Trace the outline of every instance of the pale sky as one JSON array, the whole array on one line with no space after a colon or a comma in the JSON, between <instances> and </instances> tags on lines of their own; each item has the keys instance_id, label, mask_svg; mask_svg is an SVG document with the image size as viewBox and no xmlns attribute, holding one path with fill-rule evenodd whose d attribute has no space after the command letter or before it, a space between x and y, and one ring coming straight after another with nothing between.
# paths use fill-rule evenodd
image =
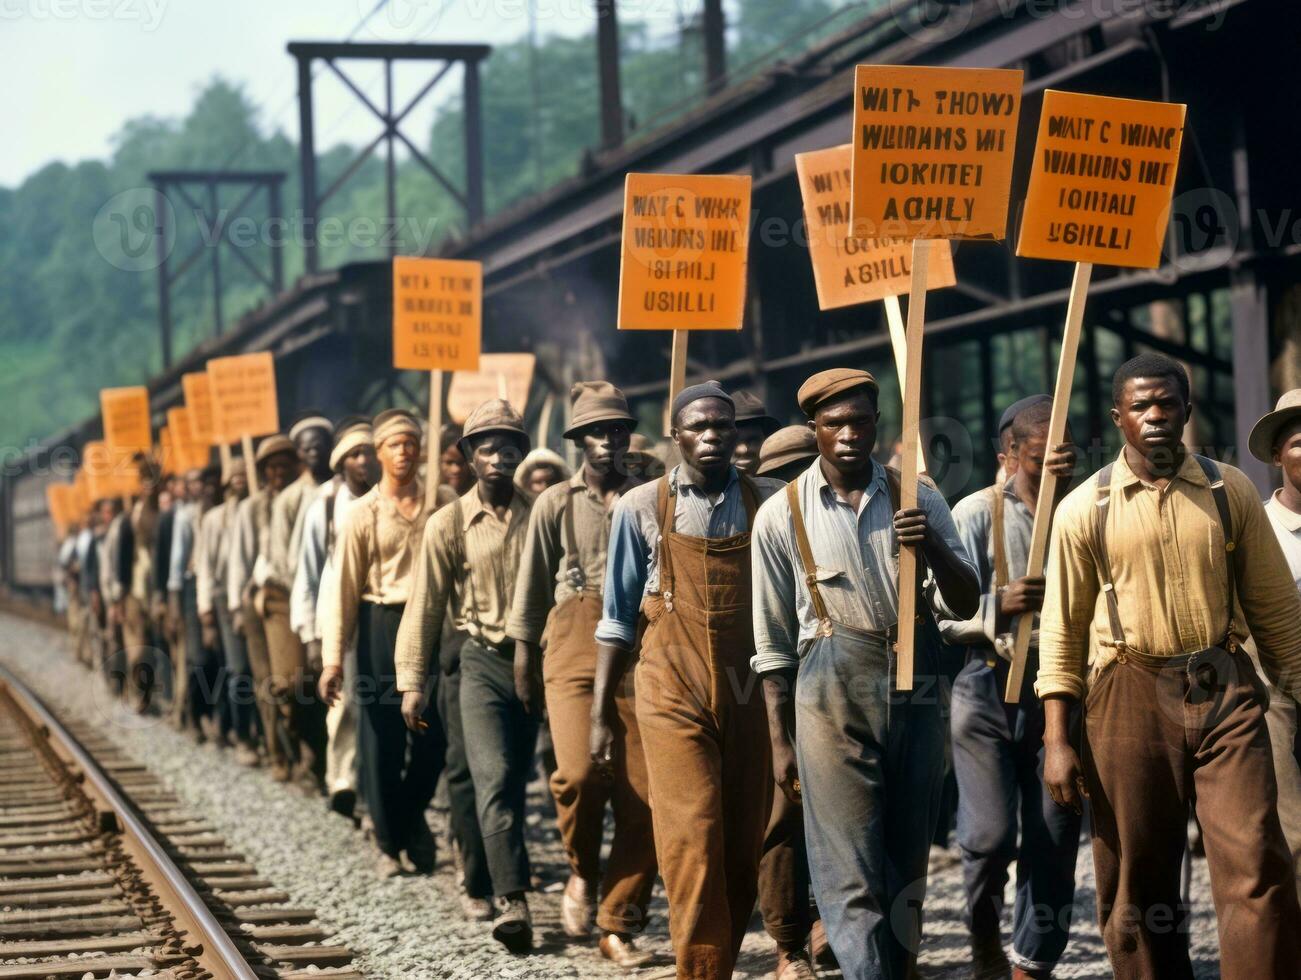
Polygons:
<instances>
[{"instance_id":1,"label":"pale sky","mask_svg":"<svg viewBox=\"0 0 1301 980\"><path fill-rule=\"evenodd\" d=\"M13 187L50 161L73 162L110 155L110 139L128 119L148 115L177 119L185 116L198 92L216 75L242 84L260 112L264 132L279 128L298 140L295 63L285 50L289 40L343 40L376 5L377 0L0 0L0 179L0 186ZM503 43L527 33L532 9L539 34L580 34L594 27L594 0L391 0L362 27L353 40ZM378 122L329 72L321 72L316 84L316 122L318 150L339 142L366 143L378 133ZM672 31L679 16L698 14L701 0L621 0L621 21L650 21L654 32ZM437 102L460 89L453 71L402 126L415 143L423 146ZM430 67L400 66L395 73L396 102L401 106L432 73ZM378 105L382 102L380 66L356 62L348 73Z\"/></svg>"}]
</instances>

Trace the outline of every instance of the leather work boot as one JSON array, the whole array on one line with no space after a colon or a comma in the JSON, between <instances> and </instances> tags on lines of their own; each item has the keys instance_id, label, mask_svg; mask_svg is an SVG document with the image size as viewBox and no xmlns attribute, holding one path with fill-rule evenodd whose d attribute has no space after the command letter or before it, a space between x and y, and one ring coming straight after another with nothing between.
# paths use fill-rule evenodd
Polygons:
<instances>
[{"instance_id":1,"label":"leather work boot","mask_svg":"<svg viewBox=\"0 0 1301 980\"><path fill-rule=\"evenodd\" d=\"M652 957L651 953L638 949L631 939L626 939L616 933L607 933L599 940L598 947L601 956L618 966L627 969L632 969L645 965Z\"/></svg>"},{"instance_id":2,"label":"leather work boot","mask_svg":"<svg viewBox=\"0 0 1301 980\"><path fill-rule=\"evenodd\" d=\"M406 855L416 873L428 875L433 873L436 863L436 847L434 838L422 813L417 820L413 831L412 838L406 850Z\"/></svg>"},{"instance_id":3,"label":"leather work boot","mask_svg":"<svg viewBox=\"0 0 1301 980\"><path fill-rule=\"evenodd\" d=\"M1051 969L1045 971L1041 970L1030 971L1019 967L1014 967L1012 974L1013 980L1051 980L1052 973Z\"/></svg>"},{"instance_id":4,"label":"leather work boot","mask_svg":"<svg viewBox=\"0 0 1301 980\"><path fill-rule=\"evenodd\" d=\"M581 938L590 935L593 926L594 904L591 897L593 890L586 881L577 875L570 875L562 895L561 918L564 933L569 937Z\"/></svg>"},{"instance_id":5,"label":"leather work boot","mask_svg":"<svg viewBox=\"0 0 1301 980\"><path fill-rule=\"evenodd\" d=\"M1001 933L997 931L986 935L972 935L972 980L1009 980L1012 970L1011 964L1002 946Z\"/></svg>"},{"instance_id":6,"label":"leather work boot","mask_svg":"<svg viewBox=\"0 0 1301 980\"><path fill-rule=\"evenodd\" d=\"M777 962L774 974L774 980L816 980L816 974L811 962L803 949L793 950L777 947Z\"/></svg>"},{"instance_id":7,"label":"leather work boot","mask_svg":"<svg viewBox=\"0 0 1301 980\"><path fill-rule=\"evenodd\" d=\"M523 893L518 893L512 896L494 897L493 903L497 914L492 927L492 937L513 953L519 954L527 952L532 949L532 926L531 917L527 901Z\"/></svg>"},{"instance_id":8,"label":"leather work boot","mask_svg":"<svg viewBox=\"0 0 1301 980\"><path fill-rule=\"evenodd\" d=\"M491 921L493 914L493 907L491 902L486 898L470 896L462 892L460 896L460 902L463 914L468 921L477 921L484 922Z\"/></svg>"},{"instance_id":9,"label":"leather work boot","mask_svg":"<svg viewBox=\"0 0 1301 980\"><path fill-rule=\"evenodd\" d=\"M838 969L838 964L834 952L831 948L821 918L813 922L810 933L810 948L813 960L816 966L828 969Z\"/></svg>"}]
</instances>

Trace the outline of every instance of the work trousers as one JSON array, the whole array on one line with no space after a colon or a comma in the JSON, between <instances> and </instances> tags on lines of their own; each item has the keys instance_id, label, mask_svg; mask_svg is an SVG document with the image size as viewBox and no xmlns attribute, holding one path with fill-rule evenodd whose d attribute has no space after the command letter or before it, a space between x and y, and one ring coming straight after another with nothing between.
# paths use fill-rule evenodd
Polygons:
<instances>
[{"instance_id":1,"label":"work trousers","mask_svg":"<svg viewBox=\"0 0 1301 980\"><path fill-rule=\"evenodd\" d=\"M181 596L182 621L181 630L186 672L184 685L178 685L178 691L185 691L185 712L189 720L196 724L205 716L220 717L221 693L217 690L219 658L218 654L204 645L202 626L197 604L197 586L194 576L185 579Z\"/></svg>"},{"instance_id":2,"label":"work trousers","mask_svg":"<svg viewBox=\"0 0 1301 980\"><path fill-rule=\"evenodd\" d=\"M257 709L269 763L278 774L286 773L290 756L279 720L279 706L274 690L273 674L264 620L256 602L249 598L243 605L244 632L245 646Z\"/></svg>"},{"instance_id":3,"label":"work trousers","mask_svg":"<svg viewBox=\"0 0 1301 980\"><path fill-rule=\"evenodd\" d=\"M439 653L443 672L438 689L438 695L447 744L445 769L449 801L449 815L452 835L461 856L464 892L471 898L487 898L494 894L476 808L475 791L467 754L460 700L461 680L460 654L467 638L465 634L447 630Z\"/></svg>"},{"instance_id":4,"label":"work trousers","mask_svg":"<svg viewBox=\"0 0 1301 980\"><path fill-rule=\"evenodd\" d=\"M951 728L954 762L959 788L957 829L967 901L967 924L973 936L998 936L1010 866L1016 861L1016 887L1012 926L1013 965L1032 971L1051 971L1067 946L1074 900L1075 872L1081 817L1069 808L1056 805L1042 783L1044 708L1032 689L1037 670L1037 651L1031 651L1018 704L1003 701L1010 664L990 650L973 652L955 682L952 694ZM1078 736L1078 710L1073 716L1073 736Z\"/></svg>"},{"instance_id":5,"label":"work trousers","mask_svg":"<svg viewBox=\"0 0 1301 980\"><path fill-rule=\"evenodd\" d=\"M478 820L494 896L505 896L530 890L530 866L524 839L526 793L538 728L536 716L527 714L514 689L513 643L495 646L472 637L466 640L462 649L460 703L466 754L473 782Z\"/></svg>"},{"instance_id":6,"label":"work trousers","mask_svg":"<svg viewBox=\"0 0 1301 980\"><path fill-rule=\"evenodd\" d=\"M1105 665L1092 681L1085 699L1086 775L1090 797L1099 922L1117 980L1189 980L1193 977L1188 948L1188 910L1180 897L1180 877L1191 797L1201 824L1219 930L1221 975L1226 980L1295 977L1301 960L1301 920L1292 862L1279 821L1272 749L1264 720L1267 693L1247 655L1214 649L1173 658L1151 658L1129 650Z\"/></svg>"},{"instance_id":7,"label":"work trousers","mask_svg":"<svg viewBox=\"0 0 1301 980\"><path fill-rule=\"evenodd\" d=\"M627 672L617 698L616 746L608 776L591 762L589 741L596 660L594 631L601 617L601 596L585 592L568 598L553 610L548 624L543 671L556 765L549 782L556 805L557 823L573 873L588 882L600 882L600 902L597 912L597 927L608 932L633 933L642 930L657 871L645 758L636 717L635 696L635 667ZM601 875L600 858L607 803L614 813L614 833L605 873Z\"/></svg>"},{"instance_id":8,"label":"work trousers","mask_svg":"<svg viewBox=\"0 0 1301 980\"><path fill-rule=\"evenodd\" d=\"M1253 652L1253 661L1266 686L1269 696L1269 706L1265 716L1273 752L1278 795L1278 811L1284 835L1292 854L1297 881L1298 894L1301 895L1301 734L1298 723L1298 704L1292 697L1274 686L1265 676L1257 658Z\"/></svg>"},{"instance_id":9,"label":"work trousers","mask_svg":"<svg viewBox=\"0 0 1301 980\"><path fill-rule=\"evenodd\" d=\"M338 697L328 710L326 716L327 738L325 782L330 795L357 790L357 717L356 694L356 649L345 651L343 662L343 680Z\"/></svg>"},{"instance_id":10,"label":"work trousers","mask_svg":"<svg viewBox=\"0 0 1301 980\"><path fill-rule=\"evenodd\" d=\"M914 968L920 942L929 853L944 777L944 734L936 672L940 640L932 622L917 624L913 691L900 692L894 686L895 653L884 636L834 622L831 636L816 635L799 665L796 692L796 753L801 782L810 875L827 936L846 980L905 980Z\"/></svg>"},{"instance_id":11,"label":"work trousers","mask_svg":"<svg viewBox=\"0 0 1301 980\"><path fill-rule=\"evenodd\" d=\"M432 798L443 766L446 744L435 697L428 697L423 717L428 726L419 735L408 730L401 713L402 695L397 691L394 652L404 605L377 605L363 602L359 609L357 661L358 749L363 794L374 829L376 845L383 853L395 858L410 846L414 834Z\"/></svg>"},{"instance_id":12,"label":"work trousers","mask_svg":"<svg viewBox=\"0 0 1301 980\"><path fill-rule=\"evenodd\" d=\"M304 646L290 624L289 592L278 585L266 585L262 591L265 630L271 669L271 691L289 760L297 763L301 772L309 772L320 778L324 774L325 738L324 710L314 693L315 674L308 669Z\"/></svg>"},{"instance_id":13,"label":"work trousers","mask_svg":"<svg viewBox=\"0 0 1301 980\"><path fill-rule=\"evenodd\" d=\"M89 664L86 655L87 650L85 641L88 624L88 604L83 602L79 591L75 587L68 590L66 616L67 624L75 656L78 661L84 664Z\"/></svg>"},{"instance_id":14,"label":"work trousers","mask_svg":"<svg viewBox=\"0 0 1301 980\"><path fill-rule=\"evenodd\" d=\"M224 696L225 707L222 720L223 734L233 733L237 741L250 745L256 745L258 720L248 652L244 636L235 630L233 616L220 600L214 609L220 637L219 665L216 686L217 695ZM224 586L218 585L218 595L224 596Z\"/></svg>"},{"instance_id":15,"label":"work trousers","mask_svg":"<svg viewBox=\"0 0 1301 980\"><path fill-rule=\"evenodd\" d=\"M779 788L775 788L759 869L758 902L766 930L775 943L784 949L793 950L800 948L807 942L813 923L818 917L811 895L802 806L789 800Z\"/></svg>"},{"instance_id":16,"label":"work trousers","mask_svg":"<svg viewBox=\"0 0 1301 980\"><path fill-rule=\"evenodd\" d=\"M126 679L126 693L140 705L147 705L160 687L164 687L159 675L163 653L154 646L154 636L145 602L128 593L123 602L122 640L125 653Z\"/></svg>"}]
</instances>

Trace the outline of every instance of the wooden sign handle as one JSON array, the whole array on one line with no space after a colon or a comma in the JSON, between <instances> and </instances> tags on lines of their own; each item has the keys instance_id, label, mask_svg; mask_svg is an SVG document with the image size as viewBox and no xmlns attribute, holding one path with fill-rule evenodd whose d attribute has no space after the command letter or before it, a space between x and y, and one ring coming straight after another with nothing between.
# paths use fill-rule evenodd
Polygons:
<instances>
[{"instance_id":1,"label":"wooden sign handle","mask_svg":"<svg viewBox=\"0 0 1301 980\"><path fill-rule=\"evenodd\" d=\"M255 493L259 490L253 439L249 434L243 434L241 439L249 489L249 493Z\"/></svg>"},{"instance_id":2,"label":"wooden sign handle","mask_svg":"<svg viewBox=\"0 0 1301 980\"><path fill-rule=\"evenodd\" d=\"M883 299L901 394L905 387L907 372L907 351L906 328L898 295L889 295ZM918 436L918 461L919 473L927 473L923 442L919 431Z\"/></svg>"},{"instance_id":3,"label":"wooden sign handle","mask_svg":"<svg viewBox=\"0 0 1301 980\"><path fill-rule=\"evenodd\" d=\"M672 403L685 386L689 330L674 330L673 334L668 397L665 408L664 435L668 436L672 425L671 410Z\"/></svg>"},{"instance_id":4,"label":"wooden sign handle","mask_svg":"<svg viewBox=\"0 0 1301 980\"><path fill-rule=\"evenodd\" d=\"M426 508L431 512L436 506L436 501L441 478L441 432L442 428L444 373L442 369L431 371L428 416L428 437L426 473Z\"/></svg>"},{"instance_id":5,"label":"wooden sign handle","mask_svg":"<svg viewBox=\"0 0 1301 980\"><path fill-rule=\"evenodd\" d=\"M1064 440L1084 310L1092 269L1092 263L1077 263L1070 291L1049 428L1048 445L1049 451ZM1032 577L1043 575L1049 534L1057 488L1057 478L1045 468L1042 475L1025 575ZM1013 704L1018 703L1024 678L1034 616L1029 614L1018 617L1012 660L1005 691L1005 702Z\"/></svg>"},{"instance_id":6,"label":"wooden sign handle","mask_svg":"<svg viewBox=\"0 0 1301 980\"><path fill-rule=\"evenodd\" d=\"M921 370L930 242L924 238L913 241L911 288L905 339L906 367L902 392L903 421L900 508L906 510L917 506L919 467L922 459L920 449ZM916 546L900 547L899 560L897 664L897 690L908 691L913 689L918 557Z\"/></svg>"}]
</instances>

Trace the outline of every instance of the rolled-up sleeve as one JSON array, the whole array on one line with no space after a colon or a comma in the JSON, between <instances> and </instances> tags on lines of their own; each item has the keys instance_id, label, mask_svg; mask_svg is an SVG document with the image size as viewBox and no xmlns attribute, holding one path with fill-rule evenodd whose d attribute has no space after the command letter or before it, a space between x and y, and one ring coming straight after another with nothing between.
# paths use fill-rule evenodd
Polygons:
<instances>
[{"instance_id":1,"label":"rolled-up sleeve","mask_svg":"<svg viewBox=\"0 0 1301 980\"><path fill-rule=\"evenodd\" d=\"M613 512L603 600L603 616L595 631L596 641L630 649L634 646L640 606L646 584L650 547L638 525L635 512L627 506L625 497L616 506Z\"/></svg>"},{"instance_id":2,"label":"rolled-up sleeve","mask_svg":"<svg viewBox=\"0 0 1301 980\"><path fill-rule=\"evenodd\" d=\"M795 574L790 509L784 496L778 495L765 502L756 514L752 538L752 611L756 654L751 659L752 670L757 674L798 668L799 629L796 592L798 585Z\"/></svg>"},{"instance_id":3,"label":"rolled-up sleeve","mask_svg":"<svg viewBox=\"0 0 1301 980\"><path fill-rule=\"evenodd\" d=\"M422 691L425 687L430 664L437 653L453 583L452 541L455 521L461 520L461 508L454 506L441 509L427 522L415 562L411 592L403 614L396 641L395 654L396 685L400 692Z\"/></svg>"},{"instance_id":4,"label":"rolled-up sleeve","mask_svg":"<svg viewBox=\"0 0 1301 980\"><path fill-rule=\"evenodd\" d=\"M968 560L974 567L981 583L982 592L977 615L965 620L944 618L938 619L938 627L944 639L951 644L981 646L993 644L996 638L996 598L993 593L994 570L989 556L992 521L988 494L982 491L959 502L951 513L962 546Z\"/></svg>"},{"instance_id":5,"label":"rolled-up sleeve","mask_svg":"<svg viewBox=\"0 0 1301 980\"><path fill-rule=\"evenodd\" d=\"M540 642L556 593L556 577L563 555L560 537L560 520L570 489L562 484L563 494L547 492L540 497L532 509L510 613L506 625L506 634L512 638L532 643Z\"/></svg>"},{"instance_id":6,"label":"rolled-up sleeve","mask_svg":"<svg viewBox=\"0 0 1301 980\"><path fill-rule=\"evenodd\" d=\"M1092 532L1092 503L1097 490L1091 481L1075 491L1062 502L1055 515L1046 569L1046 592L1040 622L1040 664L1034 691L1041 698L1058 694L1081 699L1085 686L1085 671L1100 588L1094 551L1090 539Z\"/></svg>"},{"instance_id":7,"label":"rolled-up sleeve","mask_svg":"<svg viewBox=\"0 0 1301 980\"><path fill-rule=\"evenodd\" d=\"M937 489L926 482L920 482L918 488L919 505L926 511L928 525L932 532L938 535L953 553L970 568L973 576L978 576L978 571L963 543L952 513L947 502ZM945 601L941 591L937 588L930 591L931 603L937 619L955 619L955 614Z\"/></svg>"}]
</instances>

